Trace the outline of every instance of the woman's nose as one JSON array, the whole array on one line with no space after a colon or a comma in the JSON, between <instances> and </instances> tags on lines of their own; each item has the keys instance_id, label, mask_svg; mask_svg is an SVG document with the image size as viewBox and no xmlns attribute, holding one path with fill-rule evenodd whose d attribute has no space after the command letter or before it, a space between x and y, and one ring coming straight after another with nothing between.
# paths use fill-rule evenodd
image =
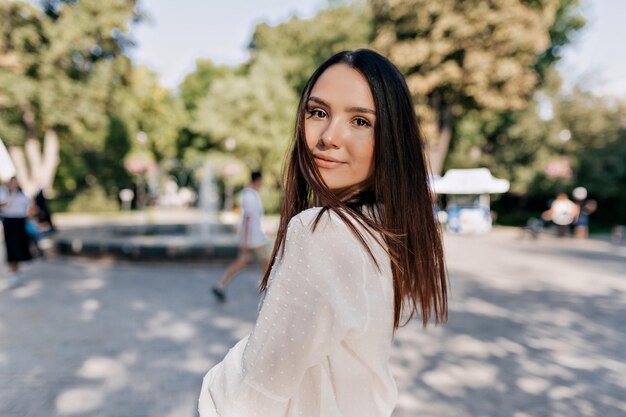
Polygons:
<instances>
[{"instance_id":1,"label":"woman's nose","mask_svg":"<svg viewBox=\"0 0 626 417\"><path fill-rule=\"evenodd\" d=\"M324 148L338 148L340 145L340 130L337 122L331 121L328 125L326 129L322 133L318 145L323 145Z\"/></svg>"}]
</instances>

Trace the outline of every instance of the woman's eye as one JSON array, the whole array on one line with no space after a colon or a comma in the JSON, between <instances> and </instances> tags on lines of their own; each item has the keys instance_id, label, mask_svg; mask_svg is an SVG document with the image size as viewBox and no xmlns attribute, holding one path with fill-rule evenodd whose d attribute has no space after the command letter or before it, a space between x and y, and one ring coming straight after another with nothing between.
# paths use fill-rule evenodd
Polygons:
<instances>
[{"instance_id":1,"label":"woman's eye","mask_svg":"<svg viewBox=\"0 0 626 417\"><path fill-rule=\"evenodd\" d=\"M306 112L308 112L310 116L318 118L324 118L326 117L326 113L324 110L318 109L310 109Z\"/></svg>"},{"instance_id":2,"label":"woman's eye","mask_svg":"<svg viewBox=\"0 0 626 417\"><path fill-rule=\"evenodd\" d=\"M354 121L355 124L360 127L367 127L371 126L371 123L365 119L361 118L356 118Z\"/></svg>"}]
</instances>

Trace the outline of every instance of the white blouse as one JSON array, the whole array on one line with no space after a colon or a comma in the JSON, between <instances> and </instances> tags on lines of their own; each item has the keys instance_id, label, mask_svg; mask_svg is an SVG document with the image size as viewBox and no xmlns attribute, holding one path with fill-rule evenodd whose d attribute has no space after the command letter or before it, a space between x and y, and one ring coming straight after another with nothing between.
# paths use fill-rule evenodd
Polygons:
<instances>
[{"instance_id":1,"label":"white blouse","mask_svg":"<svg viewBox=\"0 0 626 417\"><path fill-rule=\"evenodd\" d=\"M203 381L199 402L200 417L389 417L397 401L397 389L388 365L390 355L393 329L393 290L390 260L384 249L358 223L352 222L363 234L379 265L379 270L365 249L346 224L333 212L324 213L314 232L311 225L321 209L313 208L302 212L290 220L283 255L280 251L271 273L269 283L254 330L231 349L222 361L209 371Z\"/></svg>"}]
</instances>

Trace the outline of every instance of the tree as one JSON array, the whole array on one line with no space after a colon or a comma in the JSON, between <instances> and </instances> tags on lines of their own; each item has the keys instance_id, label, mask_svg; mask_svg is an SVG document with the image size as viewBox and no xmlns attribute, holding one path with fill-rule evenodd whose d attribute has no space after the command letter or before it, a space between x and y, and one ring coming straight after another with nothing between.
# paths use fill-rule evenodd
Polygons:
<instances>
[{"instance_id":1,"label":"tree","mask_svg":"<svg viewBox=\"0 0 626 417\"><path fill-rule=\"evenodd\" d=\"M124 166L124 161L127 155L132 148L133 140L124 121L118 116L114 114L109 114L109 125L108 132L104 141L102 150L88 150L82 154L86 170L84 177L88 175L97 175L97 180L102 186L107 195L116 197L121 189L130 185L132 181L128 172Z\"/></svg>"},{"instance_id":2,"label":"tree","mask_svg":"<svg viewBox=\"0 0 626 417\"><path fill-rule=\"evenodd\" d=\"M251 51L255 54L264 53L271 56L273 60L278 61L284 70L287 81L297 94L301 92L307 80L312 73L322 62L333 54L342 50L367 47L371 39L372 31L371 12L368 6L358 3L353 5L341 6L334 6L321 11L314 17L310 19L301 19L294 17L284 23L274 26L263 23L256 26L250 45Z\"/></svg>"},{"instance_id":3,"label":"tree","mask_svg":"<svg viewBox=\"0 0 626 417\"><path fill-rule=\"evenodd\" d=\"M205 133L216 140L225 149L234 144L233 154L252 168L262 168L270 179L279 177L283 159L292 134L297 98L285 79L283 70L275 59L264 53L259 53L250 65L248 73L240 75L233 75L214 81L208 93L199 103L195 123L191 126L194 130Z\"/></svg>"},{"instance_id":4,"label":"tree","mask_svg":"<svg viewBox=\"0 0 626 417\"><path fill-rule=\"evenodd\" d=\"M570 181L571 177L566 178L558 177L552 178L546 175L546 169L552 161L561 157L555 137L557 136L550 122L541 119L538 114L538 103L533 99L524 110L515 112L498 112L490 110L471 110L455 123L454 137L463 138L453 142L448 155L446 165L462 168L487 167L496 177L507 178L511 185L509 193L516 196L522 196L530 194L537 195L551 194L555 188L563 185L563 181Z\"/></svg>"},{"instance_id":5,"label":"tree","mask_svg":"<svg viewBox=\"0 0 626 417\"><path fill-rule=\"evenodd\" d=\"M187 110L193 112L197 107L199 100L205 97L211 86L214 81L232 73L233 69L229 67L221 65L216 65L209 59L198 59L196 62L196 67L194 71L186 75L179 87L181 97Z\"/></svg>"},{"instance_id":6,"label":"tree","mask_svg":"<svg viewBox=\"0 0 626 417\"><path fill-rule=\"evenodd\" d=\"M0 2L0 18L2 22L0 49L0 134L12 146L12 157L18 161L25 160L19 146L24 144L30 165L30 172L26 173L26 163L16 162L23 186L31 190L37 186L50 187L58 164L59 141L73 140L81 146L104 140L108 126L107 107L110 102L111 85L122 81L116 71L124 66L123 55L130 42L127 36L130 24L139 18L135 0L118 1L104 6L97 0L51 0L42 2L41 8L24 1ZM43 166L39 139L45 135Z\"/></svg>"},{"instance_id":7,"label":"tree","mask_svg":"<svg viewBox=\"0 0 626 417\"><path fill-rule=\"evenodd\" d=\"M434 173L441 173L454 131L454 120L473 110L481 111L504 112L521 110L526 106L541 78L536 66L553 63L559 47L566 43L569 38L556 36L559 31L568 35L571 31L569 27L552 31L558 14L569 17L568 13L577 2L553 0L540 1L498 0L487 2L480 0L372 0L375 33L372 45L393 60L405 74L428 142L431 166ZM551 45L551 35L557 40Z\"/></svg>"},{"instance_id":8,"label":"tree","mask_svg":"<svg viewBox=\"0 0 626 417\"><path fill-rule=\"evenodd\" d=\"M549 28L550 43L547 49L539 55L535 68L539 75L542 83L545 79L546 75L561 58L562 49L573 42L576 36L586 23L586 19L581 15L580 0L559 0L553 23Z\"/></svg>"},{"instance_id":9,"label":"tree","mask_svg":"<svg viewBox=\"0 0 626 417\"><path fill-rule=\"evenodd\" d=\"M192 127L195 123L198 104L208 93L214 81L225 77L229 75L236 74L238 70L230 67L219 65L215 65L210 59L200 59L196 61L196 66L195 70L187 75L179 86L180 96L184 103L188 116L188 122L179 130L177 141L177 158L182 160L195 159L189 155L197 151L205 151L210 149L215 146L215 141L205 132L201 132L195 131Z\"/></svg>"},{"instance_id":10,"label":"tree","mask_svg":"<svg viewBox=\"0 0 626 417\"><path fill-rule=\"evenodd\" d=\"M555 114L559 127L570 132L571 139L566 142L566 151L572 156L575 172L572 185L586 187L591 197L600 200L598 216L611 223L626 222L626 195L623 188L626 183L626 114L626 102L599 97L576 87L571 93L560 95L555 102Z\"/></svg>"},{"instance_id":11,"label":"tree","mask_svg":"<svg viewBox=\"0 0 626 417\"><path fill-rule=\"evenodd\" d=\"M181 99L172 95L170 91L158 84L158 76L150 71L145 67L141 66L131 69L126 86L115 90L112 99L115 104L115 112L129 130L131 137L136 138L139 132L146 132L146 142L142 144L133 141L132 150L140 147L154 157L158 161L164 158L176 156L177 152L176 140L180 129L188 123L188 117Z\"/></svg>"}]
</instances>

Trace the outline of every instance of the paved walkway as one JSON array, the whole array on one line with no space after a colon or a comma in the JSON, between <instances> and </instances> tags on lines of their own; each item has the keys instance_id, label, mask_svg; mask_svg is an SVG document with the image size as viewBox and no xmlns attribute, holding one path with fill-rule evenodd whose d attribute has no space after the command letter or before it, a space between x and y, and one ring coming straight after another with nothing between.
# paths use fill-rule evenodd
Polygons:
<instances>
[{"instance_id":1,"label":"paved walkway","mask_svg":"<svg viewBox=\"0 0 626 417\"><path fill-rule=\"evenodd\" d=\"M391 364L401 393L395 417L527 417L624 416L626 412L626 252L603 242L581 242L543 238L538 241L520 240L516 232L501 229L485 237L446 236L451 286L450 323L445 327L422 330L415 321L398 331ZM203 374L240 338L252 329L258 298L255 289L261 270L250 270L231 283L229 303L217 305L206 290L227 265L194 263L135 263L62 258L30 263L23 272L29 284L12 292L5 288L6 267L0 267L0 417L194 417L197 396Z\"/></svg>"}]
</instances>

